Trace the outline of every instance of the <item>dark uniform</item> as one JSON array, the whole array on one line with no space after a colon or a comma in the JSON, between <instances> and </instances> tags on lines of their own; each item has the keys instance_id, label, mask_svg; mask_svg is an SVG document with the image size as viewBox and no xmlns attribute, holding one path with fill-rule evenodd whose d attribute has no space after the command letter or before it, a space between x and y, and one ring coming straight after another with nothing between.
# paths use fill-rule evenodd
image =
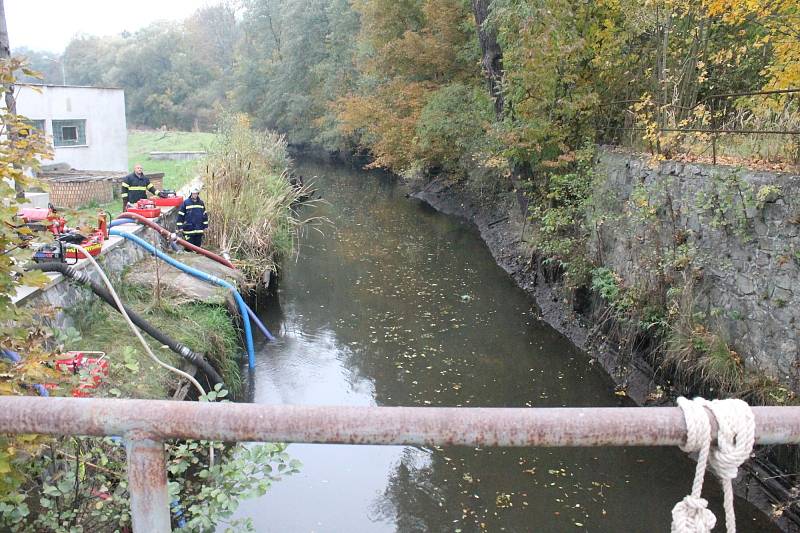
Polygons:
<instances>
[{"instance_id":1,"label":"dark uniform","mask_svg":"<svg viewBox=\"0 0 800 533\"><path fill-rule=\"evenodd\" d=\"M203 235L208 226L208 217L204 203L199 197L195 201L190 196L182 203L178 212L177 221L177 229L182 230L187 241L197 246L201 246Z\"/></svg>"},{"instance_id":2,"label":"dark uniform","mask_svg":"<svg viewBox=\"0 0 800 533\"><path fill-rule=\"evenodd\" d=\"M148 191L157 196L159 192L146 176L143 174L140 176L135 173L132 173L124 177L121 187L122 187L121 196L123 203L123 209L125 209L127 203L135 205L138 200L146 198Z\"/></svg>"}]
</instances>

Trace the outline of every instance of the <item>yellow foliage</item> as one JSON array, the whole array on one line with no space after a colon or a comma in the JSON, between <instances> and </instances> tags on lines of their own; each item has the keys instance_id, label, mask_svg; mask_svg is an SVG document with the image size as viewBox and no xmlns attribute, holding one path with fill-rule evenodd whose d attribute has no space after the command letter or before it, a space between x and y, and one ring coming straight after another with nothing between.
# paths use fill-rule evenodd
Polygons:
<instances>
[{"instance_id":1,"label":"yellow foliage","mask_svg":"<svg viewBox=\"0 0 800 533\"><path fill-rule=\"evenodd\" d=\"M416 127L419 116L429 96L435 89L435 85L424 82L407 83L400 80L392 80L378 89L374 95L364 96L350 95L339 100L335 104L341 132L347 135L355 135L360 136L362 143L369 146L375 159L369 166L375 168L383 167L399 171L407 170L417 158L421 157L417 148L415 136Z\"/></svg>"},{"instance_id":2,"label":"yellow foliage","mask_svg":"<svg viewBox=\"0 0 800 533\"><path fill-rule=\"evenodd\" d=\"M765 72L770 79L766 89L800 88L800 0L703 0L703 4L709 15L718 17L725 23L733 26L754 25L762 28L763 33L755 44L756 47L771 46L773 59L765 66Z\"/></svg>"},{"instance_id":3,"label":"yellow foliage","mask_svg":"<svg viewBox=\"0 0 800 533\"><path fill-rule=\"evenodd\" d=\"M370 167L383 167L402 172L425 158L418 147L416 132L420 115L433 92L448 83L465 79L474 79L480 75L478 61L465 61L465 51L470 49L474 34L474 19L467 3L459 0L353 0L353 8L360 14L361 26L358 41L367 46L359 59L359 69L375 83L362 94L351 94L338 99L333 105L340 133L355 137L360 145L370 150L375 159Z\"/></svg>"}]
</instances>

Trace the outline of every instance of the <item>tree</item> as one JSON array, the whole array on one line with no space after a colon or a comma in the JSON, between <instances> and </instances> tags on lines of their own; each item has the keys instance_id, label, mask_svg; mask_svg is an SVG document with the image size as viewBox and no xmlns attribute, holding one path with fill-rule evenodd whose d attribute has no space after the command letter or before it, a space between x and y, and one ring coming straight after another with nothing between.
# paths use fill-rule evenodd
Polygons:
<instances>
[{"instance_id":1,"label":"tree","mask_svg":"<svg viewBox=\"0 0 800 533\"><path fill-rule=\"evenodd\" d=\"M489 91L494 100L495 115L500 119L503 109L502 78L502 51L497 40L496 30L488 22L489 10L492 0L472 0L472 5L482 57L481 64L488 83Z\"/></svg>"}]
</instances>

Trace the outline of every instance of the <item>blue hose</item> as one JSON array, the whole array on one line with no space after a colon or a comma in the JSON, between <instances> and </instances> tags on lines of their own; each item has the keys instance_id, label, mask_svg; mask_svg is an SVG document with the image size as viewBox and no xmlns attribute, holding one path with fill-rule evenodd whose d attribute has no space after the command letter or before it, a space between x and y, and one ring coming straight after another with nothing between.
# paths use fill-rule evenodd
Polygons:
<instances>
[{"instance_id":1,"label":"blue hose","mask_svg":"<svg viewBox=\"0 0 800 533\"><path fill-rule=\"evenodd\" d=\"M21 357L17 352L3 348L0 350L0 354L7 359L14 363L18 363L21 362Z\"/></svg>"},{"instance_id":2,"label":"blue hose","mask_svg":"<svg viewBox=\"0 0 800 533\"><path fill-rule=\"evenodd\" d=\"M255 368L255 359L253 341L248 311L248 307L235 287L230 283L215 276L208 274L178 261L158 250L146 241L133 234L113 229L108 233L124 238L133 242L176 268L197 278L218 285L231 291L239 308L243 323L250 369Z\"/></svg>"},{"instance_id":3,"label":"blue hose","mask_svg":"<svg viewBox=\"0 0 800 533\"><path fill-rule=\"evenodd\" d=\"M184 513L179 500L176 499L171 502L170 506L176 519L178 528L182 528L186 526L187 522L184 516Z\"/></svg>"},{"instance_id":4,"label":"blue hose","mask_svg":"<svg viewBox=\"0 0 800 533\"><path fill-rule=\"evenodd\" d=\"M255 324L267 340L272 341L270 342L277 340L269 331L263 323L249 306L247 306L247 310L250 317Z\"/></svg>"},{"instance_id":5,"label":"blue hose","mask_svg":"<svg viewBox=\"0 0 800 533\"><path fill-rule=\"evenodd\" d=\"M274 342L276 339L269 331L260 319L248 305L247 307L247 311L250 318L268 341ZM119 225L130 223L136 223L136 221L132 219L116 219L110 223L109 228L112 228Z\"/></svg>"},{"instance_id":6,"label":"blue hose","mask_svg":"<svg viewBox=\"0 0 800 533\"><path fill-rule=\"evenodd\" d=\"M16 364L21 362L21 357L18 352L13 351L5 348L0 349L0 354L7 359ZM48 397L49 393L45 387L41 384L33 384L31 387L41 396Z\"/></svg>"}]
</instances>

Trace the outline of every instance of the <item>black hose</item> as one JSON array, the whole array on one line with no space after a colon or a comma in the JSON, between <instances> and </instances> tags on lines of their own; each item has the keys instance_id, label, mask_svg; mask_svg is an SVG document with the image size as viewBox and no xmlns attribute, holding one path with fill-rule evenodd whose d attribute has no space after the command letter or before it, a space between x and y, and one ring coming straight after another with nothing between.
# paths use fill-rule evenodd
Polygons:
<instances>
[{"instance_id":1,"label":"black hose","mask_svg":"<svg viewBox=\"0 0 800 533\"><path fill-rule=\"evenodd\" d=\"M133 323L161 344L166 346L184 359L201 369L211 380L224 386L223 379L210 363L206 361L202 355L194 352L186 346L167 336L148 322L127 306L123 304L124 309ZM86 285L100 298L119 313L117 305L107 288L91 279L86 272L79 271L68 265L61 263L41 263L28 265L26 270L37 270L45 272L56 272L81 285Z\"/></svg>"}]
</instances>

